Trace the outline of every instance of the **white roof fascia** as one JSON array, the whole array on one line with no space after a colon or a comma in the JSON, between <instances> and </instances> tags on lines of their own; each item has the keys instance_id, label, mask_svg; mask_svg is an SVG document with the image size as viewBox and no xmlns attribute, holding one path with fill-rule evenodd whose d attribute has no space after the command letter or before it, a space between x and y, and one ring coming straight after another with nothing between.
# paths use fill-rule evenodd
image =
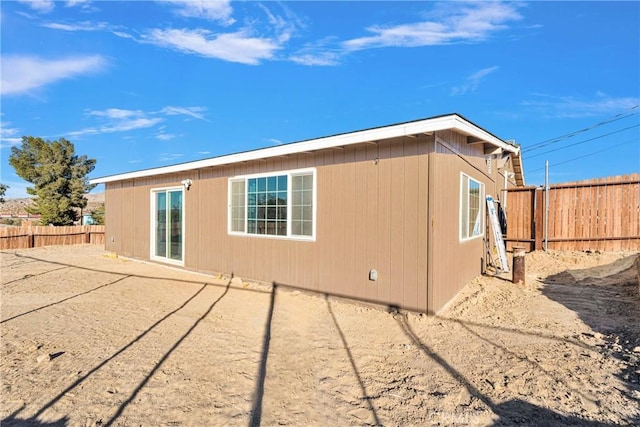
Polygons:
<instances>
[{"instance_id":1,"label":"white roof fascia","mask_svg":"<svg viewBox=\"0 0 640 427\"><path fill-rule=\"evenodd\" d=\"M495 136L458 116L454 116L455 123L452 129L468 136L472 136L502 149L516 154L520 151L519 147L507 143Z\"/></svg>"},{"instance_id":2,"label":"white roof fascia","mask_svg":"<svg viewBox=\"0 0 640 427\"><path fill-rule=\"evenodd\" d=\"M174 165L108 176L90 180L90 184L99 184L165 174L177 173L192 170L255 160L307 152L399 137L446 130L454 130L469 136L475 137L510 152L517 152L518 148L507 143L476 126L457 115L453 114L424 120L359 131L266 148Z\"/></svg>"}]
</instances>

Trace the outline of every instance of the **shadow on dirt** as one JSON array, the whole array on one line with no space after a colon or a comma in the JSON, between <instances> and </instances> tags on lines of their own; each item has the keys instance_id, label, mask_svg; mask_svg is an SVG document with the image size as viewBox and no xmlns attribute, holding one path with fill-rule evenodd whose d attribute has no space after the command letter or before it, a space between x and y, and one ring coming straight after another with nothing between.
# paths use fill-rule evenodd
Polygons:
<instances>
[{"instance_id":1,"label":"shadow on dirt","mask_svg":"<svg viewBox=\"0 0 640 427\"><path fill-rule=\"evenodd\" d=\"M592 421L577 417L563 415L543 407L538 406L526 401L518 399L513 399L495 406L492 410L501 417L492 425L497 426L530 425L541 426L570 426L593 427L612 426L616 424L608 424L596 421Z\"/></svg>"},{"instance_id":2,"label":"shadow on dirt","mask_svg":"<svg viewBox=\"0 0 640 427\"><path fill-rule=\"evenodd\" d=\"M274 311L278 284L273 281L271 292L270 300L265 327L261 355L253 400L249 426L253 427L261 425L262 410L263 404L265 382L267 373L267 363L270 347Z\"/></svg>"},{"instance_id":3,"label":"shadow on dirt","mask_svg":"<svg viewBox=\"0 0 640 427\"><path fill-rule=\"evenodd\" d=\"M216 305L226 296L229 291L231 284L231 280L229 280L222 294L217 297L210 305L208 308L191 326L171 347L144 378L135 389L131 395L121 404L115 414L103 425L108 426L113 425L117 418L121 416L123 412L134 400L139 393L145 386L148 382L163 365L164 363L193 331L211 312Z\"/></svg>"},{"instance_id":4,"label":"shadow on dirt","mask_svg":"<svg viewBox=\"0 0 640 427\"><path fill-rule=\"evenodd\" d=\"M364 401L365 400L375 422L376 426L382 425L379 418L377 411L372 401L372 398L367 391L363 380L345 336L339 324L330 302L328 293L324 295L327 306L329 312L340 337L344 348L346 352L352 368L360 387Z\"/></svg>"},{"instance_id":5,"label":"shadow on dirt","mask_svg":"<svg viewBox=\"0 0 640 427\"><path fill-rule=\"evenodd\" d=\"M497 404L488 396L484 394L452 365L448 362L433 349L422 341L408 322L406 317L398 312L396 307L389 307L390 312L395 313L394 317L403 333L429 358L436 362L461 384L466 388L470 395L478 399L488 407L499 418L491 425L498 426L524 425L529 426L584 426L589 427L614 425L561 414L547 408L541 407L520 399L512 399L503 403ZM473 414L441 414L435 413L430 419L432 425L472 425L481 424L480 420L475 420Z\"/></svg>"},{"instance_id":6,"label":"shadow on dirt","mask_svg":"<svg viewBox=\"0 0 640 427\"><path fill-rule=\"evenodd\" d=\"M204 291L211 284L207 283L203 283L199 289L179 306L158 320L126 345L76 380L37 411L32 417L25 419L16 418L17 416L24 408L19 409L13 413L1 420L0 425L41 426L64 426L68 425L68 418L66 417L53 423L43 423L37 420L48 409L74 389L79 386L91 376L143 338L161 324L184 308L188 304ZM165 354L125 401L121 403L115 415L104 424L101 420L100 425L112 425L115 420L121 415L124 410L134 399L155 373L176 349L192 332L204 318L206 318L221 299L228 293L231 283L230 279L225 287L223 292L195 322L186 332Z\"/></svg>"},{"instance_id":7,"label":"shadow on dirt","mask_svg":"<svg viewBox=\"0 0 640 427\"><path fill-rule=\"evenodd\" d=\"M71 296L58 301L53 302L30 310L13 316L0 321L0 324L7 322L12 320L41 310L50 307L54 306L78 297L91 293L100 289L120 282L132 276L128 275L118 279L77 294Z\"/></svg>"},{"instance_id":8,"label":"shadow on dirt","mask_svg":"<svg viewBox=\"0 0 640 427\"><path fill-rule=\"evenodd\" d=\"M45 422L37 420L35 416L29 419L20 419L15 416L24 409L24 406L15 411L11 414L4 418L1 422L2 426L20 426L43 427L66 427L69 423L69 418L66 416L56 421L50 422Z\"/></svg>"},{"instance_id":9,"label":"shadow on dirt","mask_svg":"<svg viewBox=\"0 0 640 427\"><path fill-rule=\"evenodd\" d=\"M543 294L573 311L596 333L602 334L605 344L602 351L626 362L626 368L618 374L627 386L627 390L617 390L634 400L640 390L638 374L640 353L633 353L633 349L640 344L640 297L638 293L638 269L640 265L640 257L622 259L612 265L583 270L567 271L546 278ZM421 337L415 332L405 316L401 315L397 307L388 307L403 334L420 349L424 356L434 361L465 387L469 393L490 408L498 418L494 425L577 425L586 426L607 425L575 417L564 415L519 399L513 399L499 404L486 395L454 366L436 352L427 339ZM148 334L163 322L178 312L210 286L221 287L223 291L209 307L173 345L139 384L130 396L119 404L117 411L106 424L118 424L118 418L132 402L162 364L191 333L229 291L230 282L225 285L170 279L164 279L177 282L198 284L199 288L187 300L150 326L130 342L75 381L41 408L34 416L27 419L16 419L22 408L1 420L2 425L29 425L38 427L65 426L70 423L67 417L51 423L43 422L36 419L64 396ZM240 290L271 294L267 314L257 378L253 397L250 426L261 425L266 376L276 298L276 294L282 289L302 290L293 286L273 283L270 291L247 289ZM381 424L371 396L369 396L346 338L332 309L329 298L336 295L324 294L329 312L335 325L367 404L377 425ZM469 331L468 324L514 332L519 330L448 319L462 323ZM459 423L454 419L442 419L442 424ZM162 278L158 277L132 275L126 277ZM496 343L478 336L490 344L499 347ZM640 424L640 419L633 419L630 424ZM579 340L567 342L579 345ZM73 264L68 267L83 268ZM538 336L547 337L543 334L532 334Z\"/></svg>"},{"instance_id":10,"label":"shadow on dirt","mask_svg":"<svg viewBox=\"0 0 640 427\"><path fill-rule=\"evenodd\" d=\"M568 270L545 278L542 292L546 297L563 305L577 314L581 320L593 330L594 334L584 334L586 339L595 339L602 338L604 345L600 344L601 352L608 354L622 361L626 367L617 375L626 386L628 390L621 390L613 386L619 392L640 403L640 358L640 352L637 351L640 344L640 255L633 255L621 259L612 264L579 270ZM640 418L631 421L640 425Z\"/></svg>"}]
</instances>

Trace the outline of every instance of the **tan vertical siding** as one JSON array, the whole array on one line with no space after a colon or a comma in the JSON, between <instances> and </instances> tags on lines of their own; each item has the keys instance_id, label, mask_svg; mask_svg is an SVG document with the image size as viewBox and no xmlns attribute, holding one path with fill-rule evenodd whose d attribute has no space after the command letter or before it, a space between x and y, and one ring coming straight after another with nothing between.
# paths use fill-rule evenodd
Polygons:
<instances>
[{"instance_id":1,"label":"tan vertical siding","mask_svg":"<svg viewBox=\"0 0 640 427\"><path fill-rule=\"evenodd\" d=\"M481 273L482 260L484 253L482 237L460 242L460 181L462 172L485 185L485 190L493 187L493 181L483 174L484 159L469 157L461 158L455 155L441 154L431 154L430 171L430 190L433 194L429 206L432 220L429 236L433 245L430 268L431 277L430 288L432 294L429 299L429 312L436 312L444 306L473 278Z\"/></svg>"},{"instance_id":2,"label":"tan vertical siding","mask_svg":"<svg viewBox=\"0 0 640 427\"><path fill-rule=\"evenodd\" d=\"M105 220L105 249L117 253L122 253L121 246L121 239L123 236L121 226L124 213L122 202L123 193L121 190L121 182L115 182L106 184L105 195L105 211L107 214Z\"/></svg>"},{"instance_id":3,"label":"tan vertical siding","mask_svg":"<svg viewBox=\"0 0 640 427\"><path fill-rule=\"evenodd\" d=\"M346 211L345 203L347 203L349 196L346 191L334 191L334 187L339 189L340 183L345 182L347 169L343 167L345 159L345 149L333 150L334 164L326 166L318 171L318 181L317 190L318 194L317 241L324 249L322 262L327 270L323 272L323 283L329 293L342 294L349 291L346 287L346 282L350 279L346 277L349 270L349 262L347 258L346 243L347 236L345 230L347 219L342 217L341 212ZM331 200L331 204L325 206L334 206L334 210L330 212L327 208L321 209L320 200Z\"/></svg>"},{"instance_id":4,"label":"tan vertical siding","mask_svg":"<svg viewBox=\"0 0 640 427\"><path fill-rule=\"evenodd\" d=\"M378 179L380 162L379 155L379 144L366 146L366 185L364 195L363 213L366 217L367 228L365 231L365 239L364 239L366 251L364 266L364 271L374 268L379 272L380 266L380 261L378 237L379 221L378 213L380 208L379 205L379 183ZM373 300L380 300L380 286L381 282L379 278L377 282L366 282L364 293L366 299Z\"/></svg>"},{"instance_id":5,"label":"tan vertical siding","mask_svg":"<svg viewBox=\"0 0 640 427\"><path fill-rule=\"evenodd\" d=\"M124 181L121 188L122 200L122 205L121 209L123 213L121 228L122 235L128 237L121 239L121 253L126 256L132 257L136 255L133 250L135 244L137 243L134 228L139 228L142 224L139 218L133 214L139 212L134 207L134 203L137 202L133 193L133 181Z\"/></svg>"},{"instance_id":6,"label":"tan vertical siding","mask_svg":"<svg viewBox=\"0 0 640 427\"><path fill-rule=\"evenodd\" d=\"M420 186L418 181L420 173L417 143L416 138L406 138L404 144L404 188L400 191L404 191L404 207L402 211L404 217L402 221L403 247L404 293L402 303L402 307L410 307L414 309L418 307L418 252L419 209L418 205L419 199L419 192Z\"/></svg>"},{"instance_id":7,"label":"tan vertical siding","mask_svg":"<svg viewBox=\"0 0 640 427\"><path fill-rule=\"evenodd\" d=\"M189 178L194 180L190 190L185 192L185 267L201 271L230 273L248 279L255 279L393 305L415 310L436 312L471 278L479 273L482 254L482 238L461 244L458 239L460 170L485 183L487 190L494 183L476 170L487 166L483 156L469 157L466 161L453 154L434 154L436 137L423 135L418 138L405 138L237 164L136 180L122 185L115 183L107 185L107 247L117 252L144 259L149 258L150 189L180 185L182 179ZM249 236L229 236L227 229L229 177L274 171L283 171L314 166L317 171L316 242ZM378 280L374 282L367 279L370 268L378 270ZM109 243L109 233L115 236L114 244ZM455 135L458 145L467 142ZM432 290L428 287L429 276L433 282ZM477 152L478 145L466 147Z\"/></svg>"},{"instance_id":8,"label":"tan vertical siding","mask_svg":"<svg viewBox=\"0 0 640 427\"><path fill-rule=\"evenodd\" d=\"M403 210L405 199L404 187L405 183L404 166L404 148L402 144L396 143L391 145L391 154L390 158L391 168L391 192L390 196L391 214L390 220L391 232L391 241L390 247L391 255L390 260L391 264L390 268L391 276L390 303L399 306L403 306L404 294L404 267L403 262L404 252L404 234L402 225L404 218Z\"/></svg>"},{"instance_id":9,"label":"tan vertical siding","mask_svg":"<svg viewBox=\"0 0 640 427\"><path fill-rule=\"evenodd\" d=\"M199 231L202 213L201 204L204 195L202 194L203 186L199 184L202 182L200 170L193 171L192 178L193 183L189 189L185 193L185 202L188 203L189 209L185 209L184 213L186 224L194 224L195 226L189 242L185 242L185 264L192 265L194 269L199 268L200 263L199 254L202 243L202 236ZM197 249L193 250L191 245Z\"/></svg>"},{"instance_id":10,"label":"tan vertical siding","mask_svg":"<svg viewBox=\"0 0 640 427\"><path fill-rule=\"evenodd\" d=\"M378 149L379 163L377 168L378 182L377 225L375 232L377 251L377 268L379 275L377 286L377 294L379 299L383 301L390 301L392 281L396 279L392 277L391 268L391 242L392 236L391 215L393 208L391 201L392 188L391 179L391 145L389 141L383 141L378 144Z\"/></svg>"},{"instance_id":11,"label":"tan vertical siding","mask_svg":"<svg viewBox=\"0 0 640 427\"><path fill-rule=\"evenodd\" d=\"M355 253L355 229L356 217L355 213L357 207L355 203L356 194L361 184L357 186L351 184L357 182L357 177L355 171L355 148L348 147L344 149L345 155L344 162L341 168L343 172L342 180L336 183L331 187L330 191L343 192L344 196L340 207L319 207L320 211L319 216L328 217L330 208L334 217L332 222L337 226L341 228L345 237L343 245L345 253L344 258L345 265L342 267L345 286L341 291L348 295L358 295L356 292L355 282L357 279L357 273L353 266ZM339 223L342 217L344 224Z\"/></svg>"},{"instance_id":12,"label":"tan vertical siding","mask_svg":"<svg viewBox=\"0 0 640 427\"><path fill-rule=\"evenodd\" d=\"M484 151L483 144L471 144L467 143L467 137L450 130L445 130L436 132L437 139L438 138L445 141L448 145L459 153L466 156L471 156L484 157ZM440 153L448 153L451 151L442 145L436 144L435 152Z\"/></svg>"},{"instance_id":13,"label":"tan vertical siding","mask_svg":"<svg viewBox=\"0 0 640 427\"><path fill-rule=\"evenodd\" d=\"M374 248L368 247L367 243L368 237L373 231L374 224L373 215L368 212L373 208L372 201L368 199L367 188L369 186L368 171L375 168L375 165L371 164L367 160L367 145L356 148L355 156L354 181L359 184L353 186L354 202L352 218L352 222L354 226L352 233L354 244L354 250L351 256L354 276L352 279L354 287L353 292L357 295L367 298L367 288L373 288L376 284L370 284L366 279L366 274L374 265L370 264L371 259L371 255Z\"/></svg>"},{"instance_id":14,"label":"tan vertical siding","mask_svg":"<svg viewBox=\"0 0 640 427\"><path fill-rule=\"evenodd\" d=\"M334 242L338 240L340 231L339 228L334 226L323 218L319 218L316 222L316 229L317 241L319 245L319 250L318 259L314 262L319 262L323 264L319 267L318 278L319 283L323 283L328 293L337 293L338 289L338 284L335 278L335 274L341 274L337 272L338 266L333 256L335 248L325 242ZM330 187L334 185L335 175L338 166L335 165L336 157L341 150L327 150L322 153L324 157L323 164L325 165L321 170L326 171L326 177L322 182L329 182ZM334 206L336 199L335 193L331 191L324 191L321 187L317 187L317 206Z\"/></svg>"},{"instance_id":15,"label":"tan vertical siding","mask_svg":"<svg viewBox=\"0 0 640 427\"><path fill-rule=\"evenodd\" d=\"M428 310L427 300L428 302L427 286L423 286L422 283L428 283L428 237L428 194L429 188L428 177L428 154L432 149L432 143L433 139L432 137L423 142L419 140L418 147L418 157L419 165L417 181L418 186L417 190L418 198L417 196L418 209L417 216L417 284L417 304L416 309L423 312Z\"/></svg>"}]
</instances>

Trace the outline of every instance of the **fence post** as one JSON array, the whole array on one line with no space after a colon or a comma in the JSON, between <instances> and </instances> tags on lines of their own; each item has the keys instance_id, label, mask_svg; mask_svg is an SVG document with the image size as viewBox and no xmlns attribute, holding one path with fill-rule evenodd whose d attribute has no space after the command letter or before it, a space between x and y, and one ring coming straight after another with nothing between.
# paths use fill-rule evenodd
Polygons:
<instances>
[{"instance_id":1,"label":"fence post","mask_svg":"<svg viewBox=\"0 0 640 427\"><path fill-rule=\"evenodd\" d=\"M534 250L540 250L543 248L544 228L545 230L544 217L545 219L544 212L545 190L538 189L534 190L534 203L535 211L532 220L534 221L535 237Z\"/></svg>"},{"instance_id":2,"label":"fence post","mask_svg":"<svg viewBox=\"0 0 640 427\"><path fill-rule=\"evenodd\" d=\"M526 280L525 269L525 246L513 246L513 265L512 282L515 284L519 284L524 285Z\"/></svg>"}]
</instances>

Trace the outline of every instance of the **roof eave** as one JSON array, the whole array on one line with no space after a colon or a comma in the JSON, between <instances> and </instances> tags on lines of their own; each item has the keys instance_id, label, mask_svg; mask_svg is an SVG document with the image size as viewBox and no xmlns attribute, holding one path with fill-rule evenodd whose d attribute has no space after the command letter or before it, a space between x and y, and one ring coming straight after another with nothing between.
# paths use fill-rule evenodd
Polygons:
<instances>
[{"instance_id":1,"label":"roof eave","mask_svg":"<svg viewBox=\"0 0 640 427\"><path fill-rule=\"evenodd\" d=\"M526 185L525 177L524 174L524 170L521 157L519 152L513 154L512 160L516 182L516 186L521 187Z\"/></svg>"},{"instance_id":2,"label":"roof eave","mask_svg":"<svg viewBox=\"0 0 640 427\"><path fill-rule=\"evenodd\" d=\"M488 144L509 152L519 153L518 147L509 144L470 122L457 114L452 114L433 118L331 136L223 156L168 166L102 177L90 180L90 184L100 184L146 177L162 174L178 173L198 169L295 154L358 144L413 135L426 134L443 130L452 130L479 139Z\"/></svg>"}]
</instances>

